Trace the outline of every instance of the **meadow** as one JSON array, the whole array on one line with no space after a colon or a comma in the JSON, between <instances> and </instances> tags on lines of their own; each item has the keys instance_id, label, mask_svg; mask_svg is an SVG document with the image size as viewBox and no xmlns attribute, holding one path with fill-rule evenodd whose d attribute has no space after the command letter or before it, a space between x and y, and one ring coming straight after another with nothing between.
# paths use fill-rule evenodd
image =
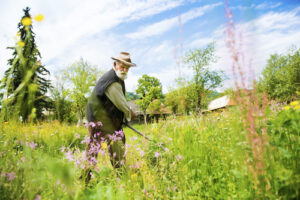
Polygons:
<instances>
[{"instance_id":1,"label":"meadow","mask_svg":"<svg viewBox=\"0 0 300 200\"><path fill-rule=\"evenodd\" d=\"M126 136L126 162L123 167L125 172L121 175L111 167L106 147L102 145L102 153L99 153L96 165L92 172L92 179L88 185L80 177L85 166L83 157L86 144L87 128L83 126L63 124L55 121L34 124L9 121L1 124L0 145L0 199L22 199L26 200L51 199L300 199L300 177L299 155L300 147L300 116L299 101L294 101L289 106L272 105L266 108L265 116L258 116L255 120L261 122L256 131L258 135L262 134L260 130L265 129L267 134L265 143L255 146L257 140L249 141L249 134L241 113L236 106L222 112L215 112L197 116L173 116L159 122L146 125L133 125L153 140L149 142L126 127L124 131ZM255 153L255 148L259 148L260 155L258 161Z\"/></svg>"}]
</instances>

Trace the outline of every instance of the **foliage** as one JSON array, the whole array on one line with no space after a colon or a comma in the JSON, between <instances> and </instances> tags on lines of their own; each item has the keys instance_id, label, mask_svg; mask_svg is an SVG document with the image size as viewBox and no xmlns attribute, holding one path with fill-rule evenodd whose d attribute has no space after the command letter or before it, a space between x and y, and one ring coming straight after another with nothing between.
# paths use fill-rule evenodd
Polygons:
<instances>
[{"instance_id":1,"label":"foliage","mask_svg":"<svg viewBox=\"0 0 300 200\"><path fill-rule=\"evenodd\" d=\"M299 68L300 64L300 49L296 50L292 48L286 55L272 54L268 60L266 68L262 71L262 76L259 81L258 85L260 91L264 91L268 93L269 97L272 99L277 99L283 101L289 101L294 99L296 92L300 87L300 72Z\"/></svg>"},{"instance_id":2,"label":"foliage","mask_svg":"<svg viewBox=\"0 0 300 200\"><path fill-rule=\"evenodd\" d=\"M51 87L50 81L45 77L51 73L40 63L41 56L39 51L35 42L35 36L31 22L31 16L29 13L30 9L28 7L22 11L24 11L24 15L18 25L19 32L18 33L19 40L15 47L7 47L13 50L13 58L9 59L7 64L11 66L5 73L5 75L2 80L0 88L4 88L4 94L3 99L5 102L3 117L7 118L11 117L11 113L13 113L15 118L21 116L23 120L27 121L29 117L34 118L41 119L43 110L51 108L50 100L47 94L48 91Z\"/></svg>"},{"instance_id":3,"label":"foliage","mask_svg":"<svg viewBox=\"0 0 300 200\"><path fill-rule=\"evenodd\" d=\"M140 95L135 94L132 92L127 92L126 90L126 99L127 101L136 100L140 98Z\"/></svg>"},{"instance_id":4,"label":"foliage","mask_svg":"<svg viewBox=\"0 0 300 200\"><path fill-rule=\"evenodd\" d=\"M80 60L75 62L69 66L64 70L64 76L69 83L71 84L70 86L69 93L73 103L72 108L77 114L79 120L81 120L85 117L86 113L86 106L88 99L89 94L92 92L92 87L96 85L96 82L97 78L103 74L103 71L99 70L97 66L93 66L86 61L84 61L82 57Z\"/></svg>"},{"instance_id":5,"label":"foliage","mask_svg":"<svg viewBox=\"0 0 300 200\"><path fill-rule=\"evenodd\" d=\"M148 111L152 114L159 114L161 110L162 105L162 101L160 99L156 99L152 101L148 106L147 111Z\"/></svg>"},{"instance_id":6,"label":"foliage","mask_svg":"<svg viewBox=\"0 0 300 200\"><path fill-rule=\"evenodd\" d=\"M38 197L42 199L181 199L261 199L296 199L300 198L299 189L299 119L299 103L294 103L281 111L280 107L274 104L280 111L271 111L267 113L268 125L268 143L266 152L268 156L265 160L269 187L262 196L258 197L245 161L245 154L250 151L247 143L240 112L236 107L221 113L209 113L201 118L192 116L180 116L149 125L135 125L136 129L140 130L156 142L149 142L138 136L132 130L125 128L124 131L127 139L126 172L121 176L111 168L107 152L98 155L98 162L93 172L93 180L86 186L83 180L79 179L82 170L80 166L82 155L86 147L83 142L87 133L86 128L52 122L34 125L10 122L2 124L0 139L0 187L1 199L34 199Z\"/></svg>"},{"instance_id":7,"label":"foliage","mask_svg":"<svg viewBox=\"0 0 300 200\"><path fill-rule=\"evenodd\" d=\"M191 50L186 54L185 60L188 65L192 68L194 73L193 75L193 79L191 83L194 86L190 86L193 91L191 91L194 95L193 99L195 99L196 112L200 112L200 109L204 107L204 100L207 96L210 91L221 85L223 78L223 72L212 71L208 68L210 64L216 61L216 58L214 54L215 48L214 43L210 43L207 47L203 49L199 49Z\"/></svg>"},{"instance_id":8,"label":"foliage","mask_svg":"<svg viewBox=\"0 0 300 200\"><path fill-rule=\"evenodd\" d=\"M196 92L195 88L195 84L190 84L183 86L179 86L179 88L175 89L170 89L170 91L166 94L165 99L165 103L170 109L175 114L188 114L194 111L196 107L195 104L196 100L195 97L198 96L194 93Z\"/></svg>"},{"instance_id":9,"label":"foliage","mask_svg":"<svg viewBox=\"0 0 300 200\"><path fill-rule=\"evenodd\" d=\"M62 123L63 122L67 122L71 123L72 122L76 122L76 117L74 111L72 111L71 106L72 108L72 103L70 99L68 98L69 94L69 90L65 88L65 83L62 78L60 75L56 76L56 83L55 87L51 89L51 98L53 102L54 108L52 111L54 115L53 118L57 120Z\"/></svg>"},{"instance_id":10,"label":"foliage","mask_svg":"<svg viewBox=\"0 0 300 200\"><path fill-rule=\"evenodd\" d=\"M156 99L160 99L163 97L162 90L162 86L160 82L157 78L146 75L143 75L138 81L138 86L136 92L137 94L141 95L141 99L137 100L136 102L140 107L140 108L143 112L144 116L144 120L145 124L147 123L146 120L146 111L151 102Z\"/></svg>"},{"instance_id":11,"label":"foliage","mask_svg":"<svg viewBox=\"0 0 300 200\"><path fill-rule=\"evenodd\" d=\"M269 161L272 167L269 167L269 173L272 177L272 186L276 187L279 196L281 196L281 199L298 199L300 196L300 172L299 168L300 154L299 150L300 142L300 108L299 101L295 101L291 103L291 105L287 106L272 118L268 122L268 132L270 140L270 144ZM270 112L274 112L271 109ZM274 154L271 152L276 152Z\"/></svg>"},{"instance_id":12,"label":"foliage","mask_svg":"<svg viewBox=\"0 0 300 200\"><path fill-rule=\"evenodd\" d=\"M195 113L195 112L197 105L197 97L198 97L195 83L188 83L190 84L186 84L178 85L180 86L176 89L170 89L168 93L165 96L165 104L172 110L173 114L188 114ZM203 100L202 101L202 107L207 107L208 103L219 95L220 94L214 91L206 91L206 95L201 94Z\"/></svg>"}]
</instances>

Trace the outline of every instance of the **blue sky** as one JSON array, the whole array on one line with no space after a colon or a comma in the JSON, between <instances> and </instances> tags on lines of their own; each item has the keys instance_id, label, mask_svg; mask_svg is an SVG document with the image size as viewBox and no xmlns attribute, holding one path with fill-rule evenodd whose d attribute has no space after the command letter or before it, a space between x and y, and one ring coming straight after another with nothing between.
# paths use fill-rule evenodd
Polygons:
<instances>
[{"instance_id":1,"label":"blue sky","mask_svg":"<svg viewBox=\"0 0 300 200\"><path fill-rule=\"evenodd\" d=\"M132 60L139 66L130 70L126 83L128 91L135 91L138 78L145 74L159 78L163 85L163 91L167 92L168 88L176 86L175 80L180 75L187 78L191 77L192 71L186 64L175 62L181 59L189 49L204 48L211 42L216 42L216 54L219 60L209 67L213 70L223 70L229 78L219 90L232 87L231 72L232 61L225 45L226 39L224 33L226 28L225 7L225 1L211 0L207 1L201 0L116 0L105 1L89 0L84 1L74 0L22 0L0 0L0 77L7 68L7 59L11 57L11 51L6 49L7 46L13 46L16 42L14 38L17 32L17 24L23 15L22 9L29 5L33 16L42 13L45 18L41 23L34 22L33 27L36 34L36 41L42 56L42 62L51 72L51 79L55 82L55 75L59 74L63 69L82 57L90 63L106 71L112 67L111 56L117 56L120 51L127 51L131 53ZM258 0L254 1L242 0L229 0L229 6L233 13L236 31L242 38L242 50L245 55L246 64L250 62L257 78L265 66L270 54L277 53L284 53L293 45L300 48L300 2L295 0Z\"/></svg>"}]
</instances>

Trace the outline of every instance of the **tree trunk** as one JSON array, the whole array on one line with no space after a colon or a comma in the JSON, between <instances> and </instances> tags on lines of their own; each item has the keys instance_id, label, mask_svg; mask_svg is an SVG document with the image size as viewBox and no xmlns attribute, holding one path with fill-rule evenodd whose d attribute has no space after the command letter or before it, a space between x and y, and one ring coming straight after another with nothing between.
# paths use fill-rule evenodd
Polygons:
<instances>
[{"instance_id":1,"label":"tree trunk","mask_svg":"<svg viewBox=\"0 0 300 200\"><path fill-rule=\"evenodd\" d=\"M144 122L147 126L147 116L146 112L143 113L144 117Z\"/></svg>"}]
</instances>

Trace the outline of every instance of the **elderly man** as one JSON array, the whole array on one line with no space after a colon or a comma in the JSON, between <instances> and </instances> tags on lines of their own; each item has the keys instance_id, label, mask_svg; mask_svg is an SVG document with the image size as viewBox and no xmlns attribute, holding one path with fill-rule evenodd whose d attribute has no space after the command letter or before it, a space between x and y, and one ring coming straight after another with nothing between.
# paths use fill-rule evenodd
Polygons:
<instances>
[{"instance_id":1,"label":"elderly man","mask_svg":"<svg viewBox=\"0 0 300 200\"><path fill-rule=\"evenodd\" d=\"M98 81L89 99L87 106L87 118L89 122L89 126L90 142L87 148L88 159L93 157L94 161L97 156L98 151L93 151L95 148L95 143L101 144L97 146L99 147L107 140L111 163L114 168L119 168L125 161L125 157L124 153L125 149L125 136L122 130L122 125L125 120L128 121L135 117L135 113L130 108L125 98L125 87L124 80L126 79L129 68L136 65L130 61L130 54L126 52L121 52L117 58L111 57L114 61L113 68L104 74ZM105 148L107 146L103 144L101 149Z\"/></svg>"}]
</instances>

